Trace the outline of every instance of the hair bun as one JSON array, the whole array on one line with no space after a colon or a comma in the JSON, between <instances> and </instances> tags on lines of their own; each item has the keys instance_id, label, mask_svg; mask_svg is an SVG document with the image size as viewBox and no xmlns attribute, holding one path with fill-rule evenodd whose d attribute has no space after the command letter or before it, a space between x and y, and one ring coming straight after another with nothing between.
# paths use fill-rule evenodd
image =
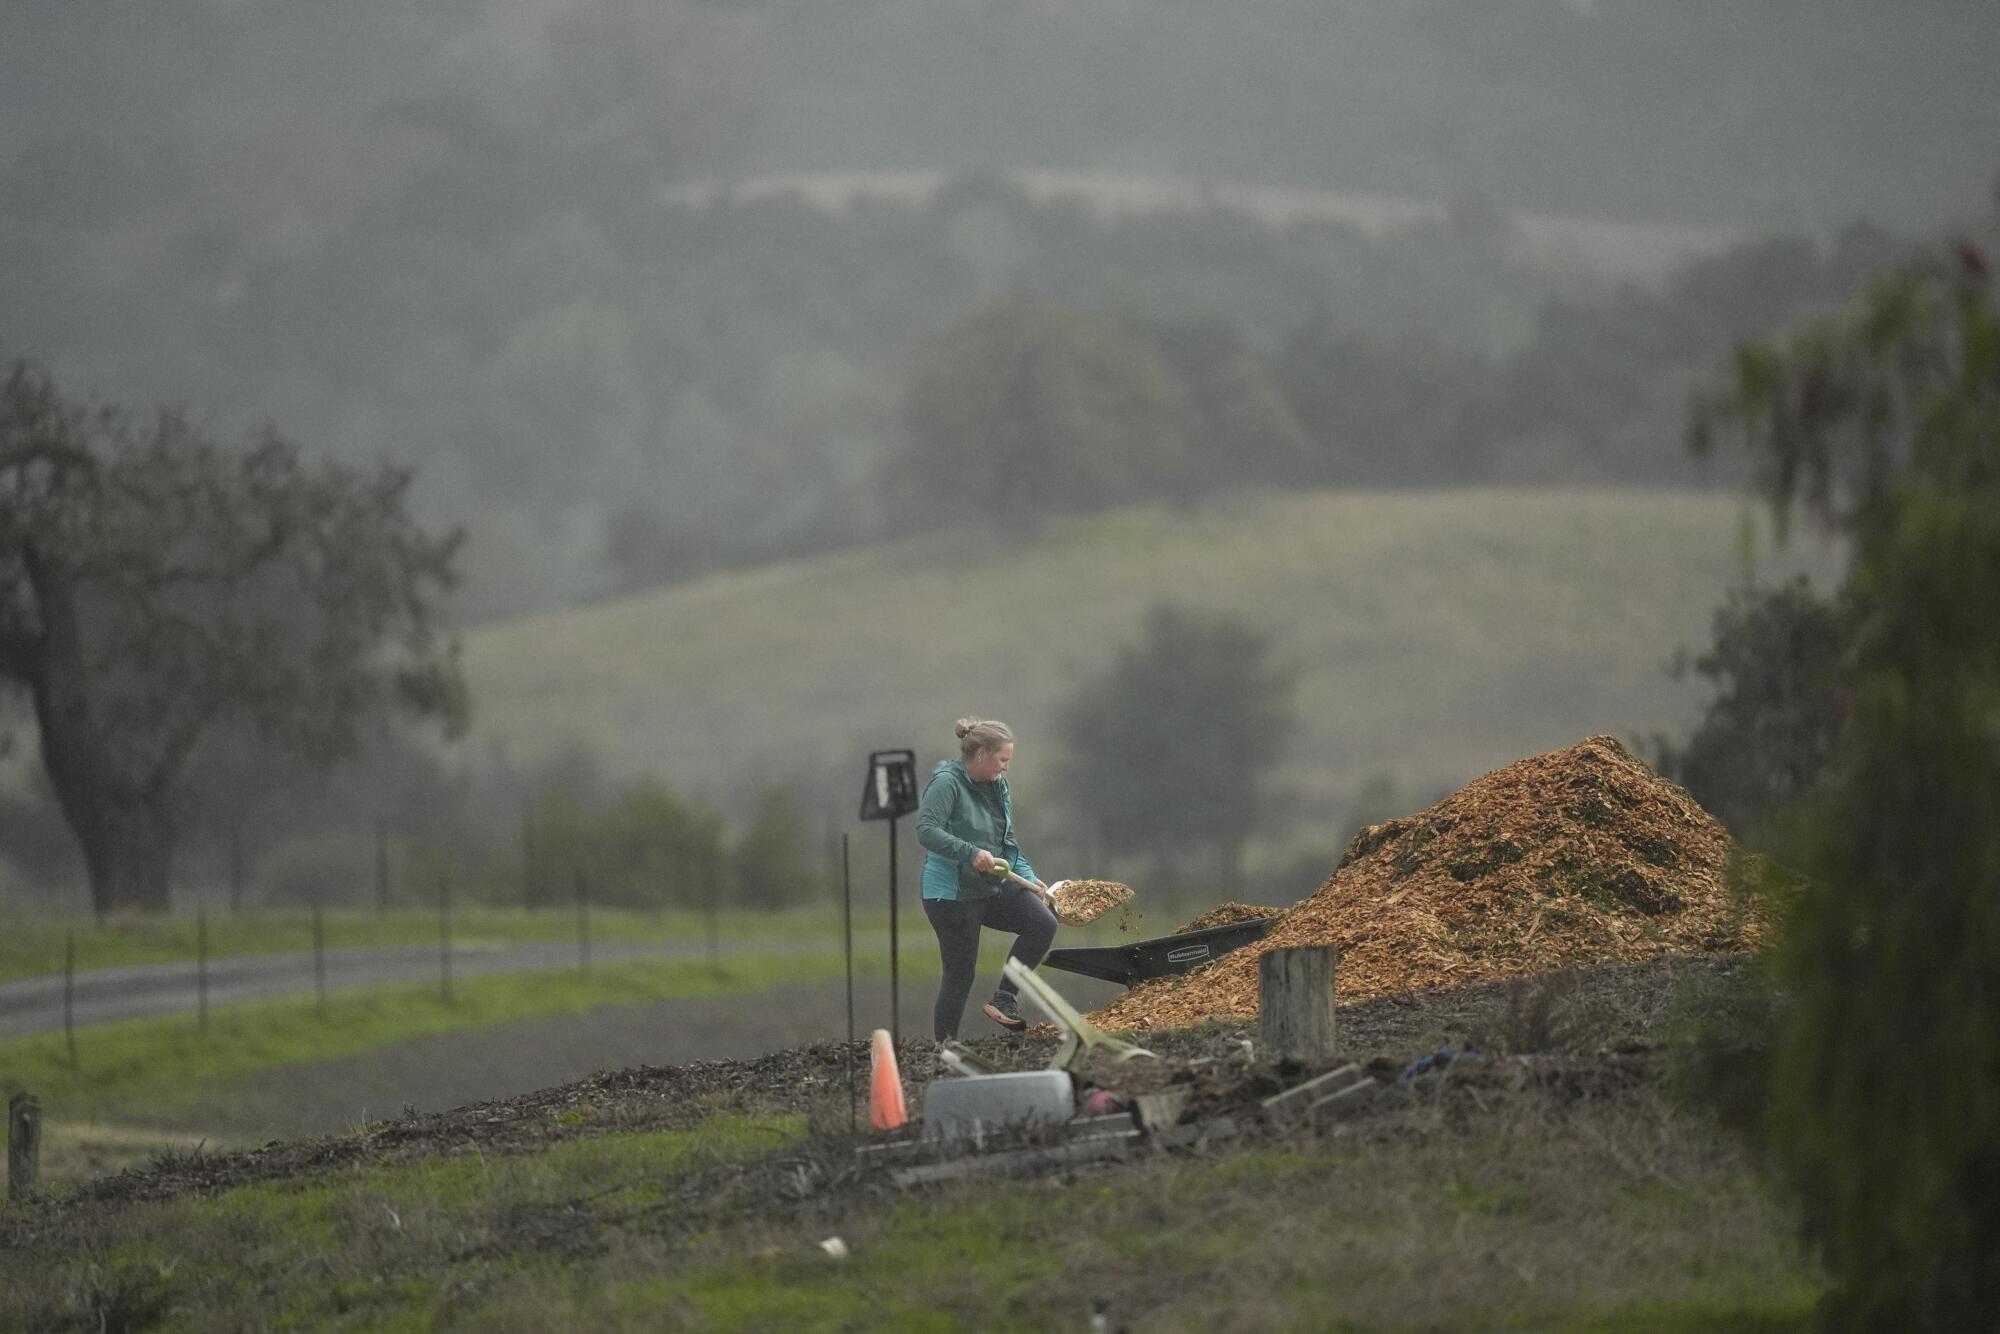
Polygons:
<instances>
[{"instance_id":1,"label":"hair bun","mask_svg":"<svg viewBox=\"0 0 2000 1334\"><path fill-rule=\"evenodd\" d=\"M977 718L960 718L955 725L955 734L958 738L962 739L979 724Z\"/></svg>"}]
</instances>

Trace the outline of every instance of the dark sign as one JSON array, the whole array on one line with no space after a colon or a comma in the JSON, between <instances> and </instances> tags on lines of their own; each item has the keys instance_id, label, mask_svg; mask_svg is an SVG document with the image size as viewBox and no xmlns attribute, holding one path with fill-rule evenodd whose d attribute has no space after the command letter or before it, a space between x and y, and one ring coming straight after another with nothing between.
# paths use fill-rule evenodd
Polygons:
<instances>
[{"instance_id":1,"label":"dark sign","mask_svg":"<svg viewBox=\"0 0 2000 1334\"><path fill-rule=\"evenodd\" d=\"M868 775L860 810L860 820L893 820L915 811L919 803L914 752L909 750L876 751L870 755Z\"/></svg>"}]
</instances>

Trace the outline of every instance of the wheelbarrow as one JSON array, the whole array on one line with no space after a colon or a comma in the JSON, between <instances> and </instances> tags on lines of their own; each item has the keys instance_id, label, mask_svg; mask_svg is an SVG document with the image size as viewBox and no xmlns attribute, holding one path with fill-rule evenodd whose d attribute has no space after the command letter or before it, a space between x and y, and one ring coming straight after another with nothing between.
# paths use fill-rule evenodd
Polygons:
<instances>
[{"instance_id":1,"label":"wheelbarrow","mask_svg":"<svg viewBox=\"0 0 2000 1334\"><path fill-rule=\"evenodd\" d=\"M1130 986L1146 980L1185 973L1213 959L1262 938L1269 931L1276 917L1257 918L1125 945L1052 949L1043 960L1045 966Z\"/></svg>"}]
</instances>

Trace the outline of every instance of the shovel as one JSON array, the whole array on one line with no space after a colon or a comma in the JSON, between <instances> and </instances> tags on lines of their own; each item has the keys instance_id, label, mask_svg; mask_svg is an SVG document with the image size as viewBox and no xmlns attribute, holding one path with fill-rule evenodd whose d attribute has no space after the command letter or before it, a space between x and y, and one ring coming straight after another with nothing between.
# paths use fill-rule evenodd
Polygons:
<instances>
[{"instance_id":1,"label":"shovel","mask_svg":"<svg viewBox=\"0 0 2000 1334\"><path fill-rule=\"evenodd\" d=\"M1007 863L997 860L987 875L997 880L1004 880L1036 894L1044 900L1060 923L1071 926L1088 925L1116 904L1132 898L1130 887L1119 886L1119 896L1107 899L1100 897L1081 906L1068 904L1062 899L1062 890L1072 882L1062 879L1045 888L1016 874Z\"/></svg>"},{"instance_id":2,"label":"shovel","mask_svg":"<svg viewBox=\"0 0 2000 1334\"><path fill-rule=\"evenodd\" d=\"M996 859L992 867L986 874L994 880L1005 881L1031 892L1047 901L1065 881L1059 881L1054 887L1044 887L1021 876L1012 870L1009 863Z\"/></svg>"}]
</instances>

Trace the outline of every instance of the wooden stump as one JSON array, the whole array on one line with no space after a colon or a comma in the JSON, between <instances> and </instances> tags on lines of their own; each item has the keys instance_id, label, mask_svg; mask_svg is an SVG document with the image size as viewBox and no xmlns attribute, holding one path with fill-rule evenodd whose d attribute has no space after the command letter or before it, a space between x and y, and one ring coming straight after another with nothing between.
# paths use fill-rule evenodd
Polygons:
<instances>
[{"instance_id":1,"label":"wooden stump","mask_svg":"<svg viewBox=\"0 0 2000 1334\"><path fill-rule=\"evenodd\" d=\"M1323 1063L1335 1056L1337 1045L1334 988L1338 951L1331 946L1269 949L1259 960L1259 1041L1271 1061L1290 1060L1305 1064Z\"/></svg>"},{"instance_id":2,"label":"wooden stump","mask_svg":"<svg viewBox=\"0 0 2000 1334\"><path fill-rule=\"evenodd\" d=\"M32 1093L16 1093L9 1099L8 1142L8 1199L23 1199L33 1193L37 1182L39 1149L41 1138L41 1116L37 1098Z\"/></svg>"}]
</instances>

